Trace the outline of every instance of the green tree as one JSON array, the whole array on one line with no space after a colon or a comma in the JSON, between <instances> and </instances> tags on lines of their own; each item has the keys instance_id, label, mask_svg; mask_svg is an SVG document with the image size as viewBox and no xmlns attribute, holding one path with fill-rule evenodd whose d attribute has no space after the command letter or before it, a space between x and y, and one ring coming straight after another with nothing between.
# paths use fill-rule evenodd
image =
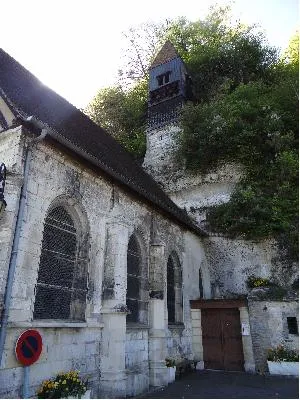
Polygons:
<instances>
[{"instance_id":1,"label":"green tree","mask_svg":"<svg viewBox=\"0 0 300 400\"><path fill-rule=\"evenodd\" d=\"M119 70L119 83L123 88L133 87L131 86L142 80L148 80L148 69L157 51L162 45L165 40L167 30L171 21L166 20L158 23L143 23L130 28L128 31L123 33L125 41L125 46L123 52L123 63Z\"/></svg>"},{"instance_id":2,"label":"green tree","mask_svg":"<svg viewBox=\"0 0 300 400\"><path fill-rule=\"evenodd\" d=\"M174 44L192 74L194 89L197 101L207 101L227 85L231 87L241 82L248 82L250 78L254 76L259 77L264 73L275 54L273 50L263 46L263 38L254 35L253 28L248 28L238 24L231 26L229 22L230 18L230 8L212 8L206 19L191 22L184 18L169 20L156 24L144 24L130 29L126 36L128 47L126 51L125 66L120 69L120 80L117 86L101 90L86 109L87 114L97 123L103 127L119 141L128 150L138 158L143 156L145 149L145 129L147 113L148 79L148 66L164 41L170 39Z\"/></svg>"},{"instance_id":3,"label":"green tree","mask_svg":"<svg viewBox=\"0 0 300 400\"><path fill-rule=\"evenodd\" d=\"M166 35L174 44L185 63L193 79L194 94L197 101L210 101L224 85L232 90L240 84L260 79L270 72L270 67L277 59L277 50L267 45L263 34L257 30L255 26L246 26L238 22L233 24L231 20L230 7L222 7L216 8L212 7L206 19L190 22L183 18L174 21L168 27Z\"/></svg>"},{"instance_id":4,"label":"green tree","mask_svg":"<svg viewBox=\"0 0 300 400\"><path fill-rule=\"evenodd\" d=\"M247 238L277 237L285 250L284 254L294 260L297 256L298 222L298 132L299 128L298 117L298 56L293 45L283 59L269 65L266 73L252 77L250 81L245 83L243 79L232 86L231 81L220 84L215 95L210 97L210 100L188 105L183 109L181 145L179 155L185 159L188 168L204 172L227 161L236 161L244 166L245 174L228 203L214 207L207 214L212 228L232 236L240 235ZM294 37L292 44L296 41Z\"/></svg>"},{"instance_id":5,"label":"green tree","mask_svg":"<svg viewBox=\"0 0 300 400\"><path fill-rule=\"evenodd\" d=\"M299 66L299 31L296 31L295 33L290 40L289 45L287 49L284 53L283 60L284 63L285 61L288 65L295 66Z\"/></svg>"},{"instance_id":6,"label":"green tree","mask_svg":"<svg viewBox=\"0 0 300 400\"><path fill-rule=\"evenodd\" d=\"M128 151L137 159L143 158L146 146L145 133L145 128L147 108L147 80L142 80L128 91L119 86L107 88L100 90L85 111L93 121L105 129Z\"/></svg>"}]
</instances>

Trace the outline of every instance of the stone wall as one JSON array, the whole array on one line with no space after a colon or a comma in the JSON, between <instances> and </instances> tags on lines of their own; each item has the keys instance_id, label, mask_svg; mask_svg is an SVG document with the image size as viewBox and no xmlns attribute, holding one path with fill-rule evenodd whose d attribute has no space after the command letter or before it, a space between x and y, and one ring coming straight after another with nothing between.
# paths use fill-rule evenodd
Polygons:
<instances>
[{"instance_id":1,"label":"stone wall","mask_svg":"<svg viewBox=\"0 0 300 400\"><path fill-rule=\"evenodd\" d=\"M256 370L262 373L268 372L266 358L267 350L280 344L283 344L292 349L299 349L299 336L295 334L289 334L287 323L287 317L296 317L298 321L299 309L298 301L272 301L268 300L262 301L257 301L249 300L249 308L251 328L251 333L253 345L256 368Z\"/></svg>"},{"instance_id":2,"label":"stone wall","mask_svg":"<svg viewBox=\"0 0 300 400\"><path fill-rule=\"evenodd\" d=\"M181 360L185 358L192 360L194 359L194 355L192 346L191 335L191 329L184 329L184 326L180 327L181 326L173 326L169 326L166 334L167 340L167 347L168 357L177 360Z\"/></svg>"},{"instance_id":3,"label":"stone wall","mask_svg":"<svg viewBox=\"0 0 300 400\"><path fill-rule=\"evenodd\" d=\"M175 155L177 133L180 131L177 125L170 125L166 127L156 129L148 130L146 135L147 139L147 148L144 160L143 166L154 179L164 187L165 187L167 183L166 178L170 178L177 168L174 167L177 163Z\"/></svg>"},{"instance_id":4,"label":"stone wall","mask_svg":"<svg viewBox=\"0 0 300 400\"><path fill-rule=\"evenodd\" d=\"M148 342L148 329L137 329L131 328L127 330L126 336L125 355L125 362L127 378L127 384L126 395L130 397L134 396L142 392L149 387L149 366L148 359L149 355Z\"/></svg>"},{"instance_id":5,"label":"stone wall","mask_svg":"<svg viewBox=\"0 0 300 400\"><path fill-rule=\"evenodd\" d=\"M7 170L6 183L4 192L4 196L7 203L6 209L1 219L0 240L0 310L2 310L9 261L11 252L11 248L13 241L13 237L16 221L17 212L19 205L20 188L21 188L23 177L23 143L22 130L20 127L0 133L0 163L5 163Z\"/></svg>"},{"instance_id":6,"label":"stone wall","mask_svg":"<svg viewBox=\"0 0 300 400\"><path fill-rule=\"evenodd\" d=\"M2 360L4 367L1 371L0 378L1 398L21 398L24 374L24 369L17 361L15 355L15 345L16 341L22 332L27 329L33 327L38 329L43 339L43 350L40 358L38 362L30 366L30 373L29 377L30 387L29 396L33 397L41 383L45 379L53 378L59 372L73 369L77 370L89 379L90 386L95 388L99 383L100 372L99 367L99 358L101 342L101 326L84 326L79 324L77 329L72 327L64 327L59 323L55 329L55 324L41 327L37 324L15 324L11 323L7 334L8 340L6 344L3 360Z\"/></svg>"},{"instance_id":7,"label":"stone wall","mask_svg":"<svg viewBox=\"0 0 300 400\"><path fill-rule=\"evenodd\" d=\"M247 278L251 275L269 279L278 284L291 285L297 275L297 268L291 268L287 269L282 267L278 260L278 248L275 240L253 241L238 239L231 239L220 236L212 236L204 239L204 245L207 261L210 269L210 273L214 280L213 284L215 289L214 295L217 297L223 296L228 298L238 295L248 295L248 289L246 284Z\"/></svg>"}]
</instances>

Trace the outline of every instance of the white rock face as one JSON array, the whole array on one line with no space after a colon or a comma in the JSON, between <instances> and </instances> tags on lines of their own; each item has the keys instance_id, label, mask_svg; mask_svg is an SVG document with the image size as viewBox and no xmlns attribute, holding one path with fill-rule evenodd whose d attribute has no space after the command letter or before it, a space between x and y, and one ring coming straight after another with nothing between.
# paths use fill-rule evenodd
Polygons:
<instances>
[{"instance_id":1,"label":"white rock face","mask_svg":"<svg viewBox=\"0 0 300 400\"><path fill-rule=\"evenodd\" d=\"M212 206L228 202L233 191L243 174L243 170L241 166L235 163L228 163L204 175L187 171L184 165L180 165L176 159L177 143L179 128L175 126L166 126L168 127L147 131L147 150L144 163L144 167L160 184L178 206L185 208L191 218L205 229L207 209ZM282 286L291 285L298 277L298 264L286 265L275 240L271 238L261 241L249 241L242 238L231 239L214 234L204 239L203 243L205 264L211 278L211 289L213 298L222 298L230 299L248 295L249 289L246 284L247 278L251 275L268 279ZM254 350L255 365L256 369L262 371L266 369L265 353L270 344L270 337L273 342L283 340L290 340L298 347L293 335L287 335L287 312L282 310L289 309L289 317L298 315L298 304L291 299L278 303L273 314L263 311L264 307L259 299L250 302L249 311L253 343L244 343L245 363L249 371L253 371L254 365L252 354ZM193 347L200 358L202 354L202 348L198 348L200 343L194 343ZM267 324L265 316L269 315ZM273 335L276 331L276 341Z\"/></svg>"}]
</instances>

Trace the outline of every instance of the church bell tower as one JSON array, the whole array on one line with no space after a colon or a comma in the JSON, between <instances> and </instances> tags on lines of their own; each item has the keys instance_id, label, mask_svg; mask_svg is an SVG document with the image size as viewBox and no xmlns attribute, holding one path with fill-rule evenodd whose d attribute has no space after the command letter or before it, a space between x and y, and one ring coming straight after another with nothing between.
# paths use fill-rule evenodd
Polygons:
<instances>
[{"instance_id":1,"label":"church bell tower","mask_svg":"<svg viewBox=\"0 0 300 400\"><path fill-rule=\"evenodd\" d=\"M149 86L148 109L147 144L147 148L143 166L157 181L163 184L169 168L171 168L174 161L174 147L176 142L175 137L179 131L178 120L180 110L186 100L191 99L191 81L188 75L184 63L176 51L175 46L167 40L156 56L149 69Z\"/></svg>"},{"instance_id":2,"label":"church bell tower","mask_svg":"<svg viewBox=\"0 0 300 400\"><path fill-rule=\"evenodd\" d=\"M177 121L178 117L178 112L186 98L187 100L190 79L189 78L184 64L171 42L167 40L152 63L149 70L149 89L148 112L148 125L149 129L160 127Z\"/></svg>"}]
</instances>

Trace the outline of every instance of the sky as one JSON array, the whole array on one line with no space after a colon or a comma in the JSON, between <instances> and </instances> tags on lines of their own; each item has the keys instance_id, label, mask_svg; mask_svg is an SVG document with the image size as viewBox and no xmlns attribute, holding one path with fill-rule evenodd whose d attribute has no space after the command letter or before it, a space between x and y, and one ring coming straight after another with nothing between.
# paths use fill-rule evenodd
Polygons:
<instances>
[{"instance_id":1,"label":"sky","mask_svg":"<svg viewBox=\"0 0 300 400\"><path fill-rule=\"evenodd\" d=\"M205 18L211 5L216 4L222 5L229 4L227 0L79 0L0 0L1 17L0 32L0 46L35 75L44 83L79 108L84 108L100 88L110 86L115 82L121 63L124 46L124 33L130 28L145 22L158 22L168 18L184 16L192 21ZM298 0L236 0L231 2L233 17L247 24L258 24L265 34L269 43L281 49L286 48L290 38L299 27Z\"/></svg>"}]
</instances>

